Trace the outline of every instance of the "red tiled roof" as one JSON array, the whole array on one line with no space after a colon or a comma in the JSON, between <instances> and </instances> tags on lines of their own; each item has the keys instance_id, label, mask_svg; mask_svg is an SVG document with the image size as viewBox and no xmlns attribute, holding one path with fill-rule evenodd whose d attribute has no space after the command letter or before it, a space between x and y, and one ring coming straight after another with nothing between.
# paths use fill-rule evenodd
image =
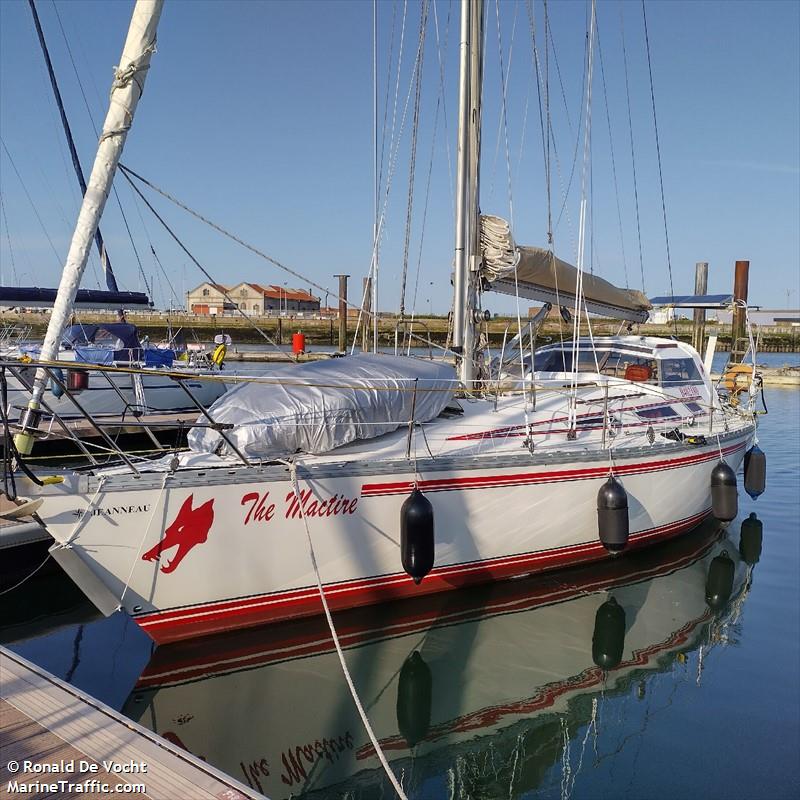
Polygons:
<instances>
[{"instance_id":1,"label":"red tiled roof","mask_svg":"<svg viewBox=\"0 0 800 800\"><path fill-rule=\"evenodd\" d=\"M286 288L272 285L267 287L263 287L263 293L265 297L277 300L285 300L309 302L315 302L319 299L305 290L299 290L288 287Z\"/></svg>"},{"instance_id":2,"label":"red tiled roof","mask_svg":"<svg viewBox=\"0 0 800 800\"><path fill-rule=\"evenodd\" d=\"M269 285L265 286L255 283L248 283L247 285L267 298L286 301L318 302L319 298L307 291L293 288L274 285ZM220 284L208 283L222 294L226 293L230 294L237 286L226 287Z\"/></svg>"}]
</instances>

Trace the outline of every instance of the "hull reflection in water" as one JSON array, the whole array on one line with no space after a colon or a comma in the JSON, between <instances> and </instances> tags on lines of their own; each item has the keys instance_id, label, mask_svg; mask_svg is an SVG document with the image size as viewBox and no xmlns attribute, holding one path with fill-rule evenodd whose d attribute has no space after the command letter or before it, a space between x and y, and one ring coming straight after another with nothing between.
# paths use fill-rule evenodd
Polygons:
<instances>
[{"instance_id":1,"label":"hull reflection in water","mask_svg":"<svg viewBox=\"0 0 800 800\"><path fill-rule=\"evenodd\" d=\"M383 750L409 796L422 797L438 785L449 796L513 796L538 786L549 770L562 759L564 744L595 717L599 693L645 692L646 676L665 671L691 649L722 639L720 631L742 604L751 570L734 545L708 524L674 543L615 562L534 579L486 586L483 590L430 596L416 601L337 614L337 628L355 684ZM318 618L157 649L125 706L125 714L276 800L290 795L368 797L391 796L391 789L353 706L325 622Z\"/></svg>"}]
</instances>

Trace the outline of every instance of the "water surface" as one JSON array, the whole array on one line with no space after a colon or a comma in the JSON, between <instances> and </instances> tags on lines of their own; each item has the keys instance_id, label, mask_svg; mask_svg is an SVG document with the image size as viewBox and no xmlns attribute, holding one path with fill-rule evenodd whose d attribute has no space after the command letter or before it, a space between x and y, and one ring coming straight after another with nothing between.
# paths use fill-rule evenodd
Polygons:
<instances>
[{"instance_id":1,"label":"water surface","mask_svg":"<svg viewBox=\"0 0 800 800\"><path fill-rule=\"evenodd\" d=\"M767 492L755 502L741 491L739 518L724 531L710 524L667 545L591 567L336 615L349 668L382 748L410 798L791 798L800 796L800 456L800 391L767 388L768 413L758 432L769 463ZM0 637L18 652L271 797L379 798L393 796L349 696L324 620L309 620L157 649L122 614L101 620L59 574L31 579L13 598L0 598ZM753 511L764 530L760 548L756 520L741 525ZM793 358L775 353L779 364Z\"/></svg>"}]
</instances>

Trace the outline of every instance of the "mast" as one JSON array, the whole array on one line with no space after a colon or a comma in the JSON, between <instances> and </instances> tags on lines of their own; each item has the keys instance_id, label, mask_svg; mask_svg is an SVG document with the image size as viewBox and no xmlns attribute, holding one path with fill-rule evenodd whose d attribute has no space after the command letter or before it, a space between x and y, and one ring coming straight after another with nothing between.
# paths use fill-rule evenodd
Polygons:
<instances>
[{"instance_id":1,"label":"mast","mask_svg":"<svg viewBox=\"0 0 800 800\"><path fill-rule=\"evenodd\" d=\"M109 108L100 138L97 153L78 217L39 359L45 362L54 360L58 357L59 344L69 319L95 234L112 185L113 179L145 82L156 40L156 32L164 0L136 0L126 40L112 87ZM31 398L22 421L23 431L14 438L19 453L28 454L32 448L33 438L29 432L37 427L40 414L39 401L47 384L47 375L41 368L36 375Z\"/></svg>"},{"instance_id":2,"label":"mast","mask_svg":"<svg viewBox=\"0 0 800 800\"><path fill-rule=\"evenodd\" d=\"M475 354L478 269L480 259L478 245L478 198L480 143L480 113L482 82L483 0L461 0L461 10L458 149L457 158L455 266L454 279L453 332L453 350L459 357L459 378L466 389L471 388L476 376Z\"/></svg>"},{"instance_id":3,"label":"mast","mask_svg":"<svg viewBox=\"0 0 800 800\"><path fill-rule=\"evenodd\" d=\"M374 269L370 288L372 293L371 301L373 336L373 352L378 353L378 277L379 259L378 236L379 200L378 149L378 93L377 70L377 44L378 30L377 26L378 8L377 0L373 0L373 155L374 199L373 248Z\"/></svg>"},{"instance_id":4,"label":"mast","mask_svg":"<svg viewBox=\"0 0 800 800\"><path fill-rule=\"evenodd\" d=\"M83 197L87 190L86 183L64 107L54 71L34 0L28 0L40 44L44 57L50 81L55 97L71 157ZM98 225L95 235L95 241L109 291L117 292L118 288L109 257L105 247L102 235Z\"/></svg>"}]
</instances>

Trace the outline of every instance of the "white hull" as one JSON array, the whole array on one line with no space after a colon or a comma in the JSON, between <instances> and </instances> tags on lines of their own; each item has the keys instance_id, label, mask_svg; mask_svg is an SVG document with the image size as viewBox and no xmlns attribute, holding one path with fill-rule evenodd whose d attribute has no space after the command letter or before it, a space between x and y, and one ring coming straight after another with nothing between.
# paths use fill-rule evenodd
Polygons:
<instances>
[{"instance_id":1,"label":"white hull","mask_svg":"<svg viewBox=\"0 0 800 800\"><path fill-rule=\"evenodd\" d=\"M317 461L298 468L300 493L307 496L304 508L327 598L334 609L435 592L493 579L508 578L609 556L597 537L597 492L609 475L609 452L588 452L578 441L573 451L500 454L496 456L425 459L401 461ZM304 527L287 467L276 465L257 468L186 469L175 473L146 473L135 479L127 475L106 475L102 479L73 476L63 484L46 488L41 514L56 542L70 546L53 550L56 557L102 608L125 608L154 640L161 642L282 619L322 613ZM613 454L614 473L629 495L630 549L669 538L695 527L710 511L710 472L722 454L736 470L752 437L751 425L701 446L673 443L621 449ZM400 551L400 508L415 482L433 504L436 532L434 568L418 587L402 570Z\"/></svg>"},{"instance_id":2,"label":"white hull","mask_svg":"<svg viewBox=\"0 0 800 800\"><path fill-rule=\"evenodd\" d=\"M733 596L740 591L746 571L730 541L712 543L707 529L659 552L661 558L645 557L569 574L566 581L541 579L500 586L489 592L387 607L381 616L357 612L337 619L351 672L382 749L409 793L433 778L445 779L456 759L474 756L473 769L490 763L493 780L507 786L508 797L537 788L535 776L544 776L560 756L564 728L552 721L557 713L574 732L591 721L591 697L628 690L632 679L644 680L648 672L668 668L700 642L715 616L706 605L705 588L710 560L725 548L736 564ZM131 717L274 799L307 792L342 798L349 789L371 797L386 780L347 691L326 626L323 621L252 632L157 650L124 708ZM597 610L612 596L626 614L620 663L604 672L594 664L593 652ZM413 676L402 672L416 650L424 664ZM606 627L598 632L614 642Z\"/></svg>"}]
</instances>

